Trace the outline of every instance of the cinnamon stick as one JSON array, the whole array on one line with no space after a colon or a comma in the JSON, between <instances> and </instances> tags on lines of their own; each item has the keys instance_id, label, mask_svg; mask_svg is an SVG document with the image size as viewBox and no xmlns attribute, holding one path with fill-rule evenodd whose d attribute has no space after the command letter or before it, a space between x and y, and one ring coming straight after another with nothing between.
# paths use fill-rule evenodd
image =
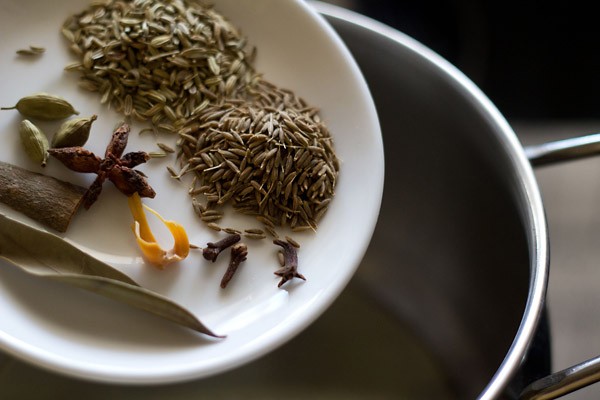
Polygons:
<instances>
[{"instance_id":1,"label":"cinnamon stick","mask_svg":"<svg viewBox=\"0 0 600 400\"><path fill-rule=\"evenodd\" d=\"M37 173L0 161L0 201L15 210L59 232L66 231L83 198L86 189L82 187L41 174Z\"/></svg>"}]
</instances>

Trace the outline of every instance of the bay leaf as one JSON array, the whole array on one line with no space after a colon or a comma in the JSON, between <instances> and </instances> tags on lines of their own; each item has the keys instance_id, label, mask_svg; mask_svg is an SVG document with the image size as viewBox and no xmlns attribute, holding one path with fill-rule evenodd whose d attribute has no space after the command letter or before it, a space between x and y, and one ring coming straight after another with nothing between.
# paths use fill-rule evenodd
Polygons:
<instances>
[{"instance_id":1,"label":"bay leaf","mask_svg":"<svg viewBox=\"0 0 600 400\"><path fill-rule=\"evenodd\" d=\"M0 213L0 256L29 273L38 276L56 276L55 279L60 280L60 275L69 273L83 276L98 276L138 286L140 286L125 274L93 257L56 235L20 222Z\"/></svg>"},{"instance_id":2,"label":"bay leaf","mask_svg":"<svg viewBox=\"0 0 600 400\"><path fill-rule=\"evenodd\" d=\"M20 222L0 213L0 259L4 260L26 273L49 280L57 281L89 291L133 307L146 311L180 325L214 337L222 337L212 332L189 311L162 295L141 287L125 274L93 257L58 236Z\"/></svg>"}]
</instances>

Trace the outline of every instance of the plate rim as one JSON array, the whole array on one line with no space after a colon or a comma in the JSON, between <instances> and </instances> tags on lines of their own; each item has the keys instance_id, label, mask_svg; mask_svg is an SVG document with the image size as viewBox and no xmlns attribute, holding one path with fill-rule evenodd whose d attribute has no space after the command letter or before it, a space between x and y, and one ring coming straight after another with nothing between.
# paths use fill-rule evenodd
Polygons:
<instances>
[{"instance_id":1,"label":"plate rim","mask_svg":"<svg viewBox=\"0 0 600 400\"><path fill-rule=\"evenodd\" d=\"M145 369L143 375L135 374L131 368L127 372L116 370L108 371L103 368L95 368L87 362L85 369L80 362L74 364L72 360L49 351L43 351L0 330L0 343L5 352L30 363L63 375L81 378L92 381L111 383L144 384L159 384L180 382L214 375L248 363L277 348L301 332L328 309L350 281L365 254L376 225L383 195L384 173L383 142L375 105L365 80L356 62L342 40L325 19L309 4L301 0L292 0L293 4L312 16L314 20L326 33L346 60L363 93L368 94L368 104L372 122L378 131L372 136L378 140L374 145L380 151L379 164L372 166L372 170L379 172L379 176L375 179L373 196L378 199L376 207L371 210L370 225L361 227L366 240L362 240L359 247L355 248L352 260L352 268L347 269L342 279L338 279L324 291L313 297L310 306L300 316L296 316L293 320L283 319L277 326L248 342L254 344L229 359L221 358L207 367L207 364L196 364L150 376Z\"/></svg>"}]
</instances>

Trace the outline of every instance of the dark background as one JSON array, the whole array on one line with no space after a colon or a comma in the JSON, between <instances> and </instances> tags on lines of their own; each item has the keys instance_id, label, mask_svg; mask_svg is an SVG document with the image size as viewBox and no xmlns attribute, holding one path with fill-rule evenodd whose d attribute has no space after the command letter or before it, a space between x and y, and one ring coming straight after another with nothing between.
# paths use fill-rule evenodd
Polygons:
<instances>
[{"instance_id":1,"label":"dark background","mask_svg":"<svg viewBox=\"0 0 600 400\"><path fill-rule=\"evenodd\" d=\"M478 85L508 119L600 119L600 14L595 11L594 2L563 1L559 2L521 1L508 0L503 1L428 0L422 1L354 0L355 10L394 27L423 43L455 65Z\"/></svg>"}]
</instances>

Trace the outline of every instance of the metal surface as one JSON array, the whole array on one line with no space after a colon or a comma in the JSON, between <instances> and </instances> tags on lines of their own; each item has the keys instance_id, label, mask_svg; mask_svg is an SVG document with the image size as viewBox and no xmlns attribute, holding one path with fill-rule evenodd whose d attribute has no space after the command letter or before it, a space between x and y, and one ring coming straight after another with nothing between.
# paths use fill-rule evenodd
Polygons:
<instances>
[{"instance_id":1,"label":"metal surface","mask_svg":"<svg viewBox=\"0 0 600 400\"><path fill-rule=\"evenodd\" d=\"M520 398L524 400L546 400L555 399L600 381L600 356L582 362L532 382L521 393ZM531 163L539 166L574 160L600 154L600 133L586 136L564 139L525 147L525 152Z\"/></svg>"},{"instance_id":2,"label":"metal surface","mask_svg":"<svg viewBox=\"0 0 600 400\"><path fill-rule=\"evenodd\" d=\"M382 124L390 123L397 130L403 129L398 143L393 137L391 148L395 151L412 143L406 134L425 136L432 141L422 146L428 151L442 143L453 157L457 156L455 147L465 143L445 143L437 136L451 134L456 141L471 140L487 154L496 167L500 166L509 177L518 181L509 184L524 218L528 212L535 212L541 203L534 203L531 210L522 201L524 196L535 202L539 200L536 183L530 181L529 167L519 163L520 144L514 149L513 135L497 112L468 80L437 56L405 36L381 24L339 9L323 6L320 11L329 16L333 24L345 39L364 72L376 98ZM525 338L531 339L531 330L526 329L528 319L534 320L539 316L531 310L539 306L536 302L545 300L536 295L535 281L545 282L547 278L544 265L549 260L534 258L544 253L530 253L532 266L528 300L521 326L511 349L487 387L479 394L479 398L495 398L502 395L516 398L517 394L508 387L507 378L514 374L519 364L515 357L519 341ZM522 392L522 397L529 400L553 399L600 380L600 356L535 381ZM448 328L454 325L436 326L432 322L413 316L416 325L427 327L423 334L448 364L462 374L467 370L469 378L476 381L484 369L480 369L481 359L468 355L472 349L464 343L459 354L448 350L468 335ZM525 147L524 152L531 165L538 166L592 156L600 153L600 133ZM372 283L374 293L403 316L411 315L397 289L405 287L400 281L406 278L406 270L401 268L391 271L389 265L402 264L402 247L399 241L396 249L389 248L373 257L398 253L398 262L383 262L378 266L386 276L378 282L371 274L364 279ZM405 189L395 187L406 180L401 171L409 167L397 158L387 157L386 162L393 191ZM524 222L530 244L541 241L547 242L544 217ZM417 120L420 126L410 126L416 108L424 106L418 102L427 93L435 94L435 98L430 98L432 104L447 111L423 109L438 121L433 122L424 117ZM456 214L460 208L452 204L453 197L445 193L443 199L448 202L444 217L450 212ZM380 223L379 232L386 229L380 227L396 222L402 227L409 219L400 217L397 221L392 218ZM393 73L381 75L383 68L378 64L382 58L395 69ZM424 166L432 161L424 153L422 163L413 158L414 165L418 165L420 179ZM440 168L456 169L456 164L474 162L452 159ZM491 124L476 132L474 128L481 117ZM361 30L362 38L348 37L344 30ZM452 132L457 122L462 120L471 122L460 131ZM414 298L428 304L433 300L429 291L426 299L413 292ZM432 314L444 312L446 318L449 310L430 305ZM452 99L443 97L448 93L445 84L456 90ZM432 132L431 127L443 120L446 124L437 132ZM480 102L473 107L465 107L461 99ZM410 204L410 213L417 212L422 205ZM376 35L383 36L369 43L361 43ZM471 165L471 171L462 172L472 175L479 166ZM470 326L478 334L486 334L477 326ZM502 159L500 148L507 152L509 159ZM449 288L440 286L435 292L444 293ZM424 257L418 264L431 262L430 257ZM434 279L429 282L420 282L420 288L433 283ZM336 21L353 22L338 27ZM416 62L421 71L409 69ZM390 150L390 140L386 135L386 148ZM424 93L412 93L413 86ZM410 103L406 102L406 96L413 96ZM432 248L439 247L439 243L430 243ZM454 284L454 281L444 281L443 285ZM398 109L411 116L399 115ZM444 157L435 153L438 162ZM413 148L411 153L418 154L417 148ZM384 201L383 214L387 217ZM402 158L406 158L406 152L402 151ZM380 243L375 240L373 248Z\"/></svg>"},{"instance_id":3,"label":"metal surface","mask_svg":"<svg viewBox=\"0 0 600 400\"><path fill-rule=\"evenodd\" d=\"M459 398L493 399L513 395L509 384L525 358L542 312L548 272L547 233L540 195L529 164L510 127L490 102L465 76L431 51L395 30L357 14L321 4L317 9L327 15L358 61L375 98L383 129L386 152L386 185L381 216L372 244L358 277L380 301L412 325L440 359L455 387Z\"/></svg>"},{"instance_id":4,"label":"metal surface","mask_svg":"<svg viewBox=\"0 0 600 400\"><path fill-rule=\"evenodd\" d=\"M597 209L600 196L600 157L590 157L572 162L557 164L535 169L536 178L541 189L548 221L551 244L551 273L549 278L547 307L549 311L553 371L565 370L581 361L598 355L597 339L600 323L598 282L600 282L600 270L597 263L600 258L600 214ZM510 122L525 146L568 139L581 132L598 132L600 121L596 119L549 121L514 120ZM579 390L564 397L565 400L584 400L600 398L600 383Z\"/></svg>"},{"instance_id":5,"label":"metal surface","mask_svg":"<svg viewBox=\"0 0 600 400\"><path fill-rule=\"evenodd\" d=\"M587 136L572 138L525 147L526 154L533 166L542 165L571 160L592 156L600 154L600 133Z\"/></svg>"},{"instance_id":6,"label":"metal surface","mask_svg":"<svg viewBox=\"0 0 600 400\"><path fill-rule=\"evenodd\" d=\"M425 77L430 80L426 85L418 80L423 75L427 75L428 65L422 65L421 69L427 72L415 73L412 77L417 81L410 82L414 85L421 85L422 90L434 92L431 87L436 87L433 103L439 106L445 102L442 97L445 93L442 87L436 86L440 77L446 78L451 86L459 91L451 101L459 102L451 105L446 103L446 111L452 112L454 117L467 119L470 123L464 131L453 136L458 141L462 140L461 135L478 134L472 130L476 123L478 107L471 109L467 107L461 107L460 98L472 96L481 102L479 111L492 113L496 111L471 86L467 80L426 49L390 29L375 22L334 9L321 11L333 18L333 23L336 27L335 19L354 22L350 29L358 26L386 37L375 43L371 43L367 46L357 46L358 40L346 40L366 75L377 98L377 85L382 84L381 93L387 95L390 99L390 104L399 105L401 110L412 114L420 96L415 96L413 102L409 105L402 103L406 94L406 89L410 85L399 86L395 89L393 84L403 79L397 77L407 74L406 60L416 55L433 63L437 68L432 75ZM598 381L600 377L598 359L594 359L582 363L534 382L523 392L522 397L526 399L547 399L556 398L577 389ZM600 134L592 135L553 142L527 147L525 153L531 165L542 165L591 156L600 153ZM479 394L479 398L496 398L502 394L512 397L516 397L516 393L509 393L507 377L514 375L519 365L514 358L511 364L511 356L515 354L516 344L522 339L529 340L533 338L521 328L515 337L515 343L487 387ZM427 326L432 331L423 331L424 336L428 336L432 332L439 336L441 327L445 337L442 341L437 337L428 337L428 341L436 348L436 352L442 355L452 368L456 368L462 373L473 365L461 364L459 360L469 353L469 346L464 346L459 354L453 354L447 350L448 344L448 325L443 327ZM535 296L535 287L533 283L538 278L538 274L545 275L544 268L538 268L542 264L547 264L547 260L536 259L540 254L531 253L533 267L528 297L529 302L524 314L522 328L527 324L527 319L536 319L535 315L527 313L537 306L531 303L544 300ZM373 285L376 292L380 290L377 286L391 286L390 293L385 300L399 310L400 314L406 315L407 311L394 290L403 287L399 282L406 271L403 268L401 273L394 278L387 277L387 279ZM377 55L385 55L387 63L397 68L395 76L384 76L390 80L382 83L381 67L377 67L377 73L369 79L369 59L374 62L378 59ZM506 146L513 132L505 128L495 133L501 141L505 138L504 150L514 157L518 157L521 148L514 149ZM514 164L513 160L503 160L506 174L517 171L526 182L528 177L528 168ZM385 45L386 39L390 43L402 44L406 49L395 48L394 52L386 51ZM535 221L530 221L526 228L531 230L534 236L539 234L541 225L535 225ZM492 138L486 137L486 143L482 142L480 137L473 142L479 144L483 150L493 142ZM391 120L385 116L387 106L378 102L378 110L384 115L382 121ZM469 375L473 380L477 380L478 374L483 370L475 370L469 369ZM439 129L447 135L453 125L449 124ZM454 144L447 143L447 150L455 155ZM398 168L391 167L394 174L394 183L398 180ZM442 118L444 111L432 112L436 119ZM416 319L418 325L432 325L431 321L424 321ZM432 123L419 118L421 124L420 129ZM498 148L491 150L497 154L486 153L498 160ZM401 116L395 116L395 126L407 126L403 123L397 123ZM470 361L475 365L483 360L473 357ZM535 184L529 188L530 194L538 190ZM477 326L473 326L474 331L478 334L484 334ZM520 203L521 211L528 211L526 204ZM543 234L533 240L547 240ZM502 121L496 118L497 127L502 127ZM394 162L386 160L389 169ZM342 31L349 26L343 26L337 30ZM545 223L544 219L540 218L537 222ZM485 138L485 131L478 133ZM448 207L445 211L452 209L450 202ZM518 185L509 189L513 190L518 189ZM410 212L416 211L413 204ZM445 196L444 201L453 200ZM430 160L418 165L421 167ZM445 287L437 290L449 290ZM391 146L395 149L401 146ZM413 297L418 300L418 294ZM429 284L422 281L422 285ZM475 115L466 115L471 112ZM516 197L520 196L517 190ZM529 237L530 244L533 239ZM465 332L460 333L466 337ZM430 144L427 149L432 149ZM384 273L389 275L389 270Z\"/></svg>"},{"instance_id":7,"label":"metal surface","mask_svg":"<svg viewBox=\"0 0 600 400\"><path fill-rule=\"evenodd\" d=\"M594 383L600 381L600 357L596 357L538 380L527 386L521 395L521 400L546 400L555 399Z\"/></svg>"}]
</instances>

